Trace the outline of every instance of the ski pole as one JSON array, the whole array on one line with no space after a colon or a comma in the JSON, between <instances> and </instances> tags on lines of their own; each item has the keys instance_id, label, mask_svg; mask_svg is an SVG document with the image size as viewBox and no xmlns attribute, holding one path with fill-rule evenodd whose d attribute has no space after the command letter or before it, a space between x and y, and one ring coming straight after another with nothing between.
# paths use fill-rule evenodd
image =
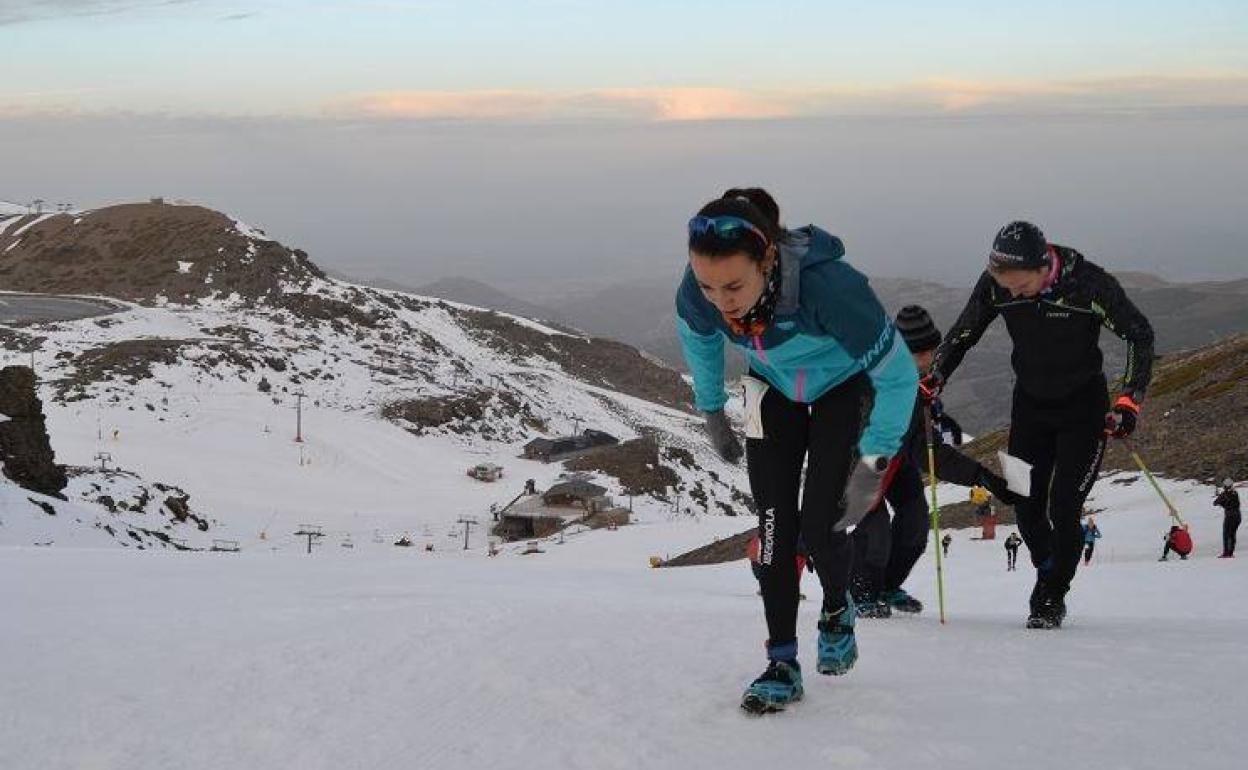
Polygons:
<instances>
[{"instance_id":1,"label":"ski pole","mask_svg":"<svg viewBox=\"0 0 1248 770\"><path fill-rule=\"evenodd\" d=\"M1149 481L1154 489L1161 498L1166 506L1170 514L1180 526L1186 527L1187 525L1179 513L1176 507L1172 504L1163 491L1152 474L1146 466L1139 454L1135 450L1133 444L1129 440L1124 438L1123 440L1131 457Z\"/></svg>"},{"instance_id":2,"label":"ski pole","mask_svg":"<svg viewBox=\"0 0 1248 770\"><path fill-rule=\"evenodd\" d=\"M931 488L931 498L929 510L930 523L934 537L940 621L942 625L946 623L945 600L944 594L942 553L937 494L937 483L934 446L932 438L933 425L930 410L926 404L924 410L924 421L929 477Z\"/></svg>"}]
</instances>

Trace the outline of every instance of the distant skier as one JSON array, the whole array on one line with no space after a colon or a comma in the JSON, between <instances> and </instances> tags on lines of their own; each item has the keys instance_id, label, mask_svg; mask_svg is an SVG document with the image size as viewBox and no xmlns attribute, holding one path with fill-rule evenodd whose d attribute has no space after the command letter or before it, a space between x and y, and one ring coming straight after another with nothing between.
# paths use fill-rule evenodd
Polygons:
<instances>
[{"instance_id":1,"label":"distant skier","mask_svg":"<svg viewBox=\"0 0 1248 770\"><path fill-rule=\"evenodd\" d=\"M1017 532L1012 532L1005 541L1004 546L1007 552L1007 571L1016 571L1016 563L1019 548L1023 541Z\"/></svg>"},{"instance_id":2,"label":"distant skier","mask_svg":"<svg viewBox=\"0 0 1248 770\"><path fill-rule=\"evenodd\" d=\"M950 534L946 533L943 537L941 541L941 545L943 553L943 556L947 557L948 555L950 546L952 542L952 538Z\"/></svg>"},{"instance_id":3,"label":"distant skier","mask_svg":"<svg viewBox=\"0 0 1248 770\"><path fill-rule=\"evenodd\" d=\"M1241 516L1240 498L1231 478L1226 478L1219 493L1215 498L1213 504L1224 509L1223 536L1223 551L1219 558L1233 558L1236 542L1237 531L1242 521Z\"/></svg>"},{"instance_id":4,"label":"distant skier","mask_svg":"<svg viewBox=\"0 0 1248 770\"><path fill-rule=\"evenodd\" d=\"M1087 522L1082 525L1083 539L1084 544L1083 561L1085 565L1089 564L1092 558L1095 547L1096 540L1101 538L1101 533L1094 519L1089 516Z\"/></svg>"},{"instance_id":5,"label":"distant skier","mask_svg":"<svg viewBox=\"0 0 1248 770\"><path fill-rule=\"evenodd\" d=\"M962 429L943 409L939 399L930 402L916 391L911 421L903 442L900 464L886 492L886 500L894 515L890 525L887 507L882 504L865 516L853 532L854 564L851 579L851 591L860 616L882 618L891 616L893 610L909 613L922 612L923 604L902 588L927 546L929 525L928 501L922 477L928 466L926 421L930 418L932 429L930 439L934 450L936 473L938 479L963 486L986 487L1009 505L1018 497L1008 490L1005 480L944 442L944 435L952 435L955 445L961 441ZM934 353L941 340L940 332L924 307L913 305L901 308L894 320L921 375L928 370ZM989 497L980 489L985 501Z\"/></svg>"},{"instance_id":6,"label":"distant skier","mask_svg":"<svg viewBox=\"0 0 1248 770\"><path fill-rule=\"evenodd\" d=\"M1154 334L1149 323L1127 297L1117 280L1073 249L1049 243L1038 227L1026 222L1010 222L997 233L985 270L963 311L936 354L933 369L921 386L936 395L997 315L1003 316L1013 344L1011 359L1015 379L1008 452L1032 465L1030 498L1015 508L1018 525L1037 572L1026 623L1029 628L1059 628L1066 614L1065 598L1077 569L1083 544L1079 516L1103 458L1107 436L1125 438L1133 432L1152 370ZM1121 391L1111 407L1098 339L1102 325L1128 342L1127 362Z\"/></svg>"},{"instance_id":7,"label":"distant skier","mask_svg":"<svg viewBox=\"0 0 1248 770\"><path fill-rule=\"evenodd\" d=\"M1172 551L1178 554L1181 560L1186 560L1191 551L1193 546L1191 538L1186 526L1172 525L1164 537L1164 549L1159 561L1168 561L1168 554Z\"/></svg>"},{"instance_id":8,"label":"distant skier","mask_svg":"<svg viewBox=\"0 0 1248 770\"><path fill-rule=\"evenodd\" d=\"M747 461L751 490L759 516L761 584L767 628L767 669L746 689L741 706L752 713L771 712L803 697L796 631L798 591L794 561L799 534L809 548L823 591L817 641L817 670L824 674L847 674L859 656L854 631L856 612L848 591L851 552L847 528L857 523L881 497L892 457L901 447L917 385L917 373L867 280L844 260L841 240L812 225L792 230L782 228L777 202L761 188L732 189L704 206L688 223L689 262L676 297L678 334L693 378L696 405L706 416L706 429L717 452L728 462L737 462L743 451L724 412L724 340L744 350L750 374L745 378Z\"/></svg>"}]
</instances>

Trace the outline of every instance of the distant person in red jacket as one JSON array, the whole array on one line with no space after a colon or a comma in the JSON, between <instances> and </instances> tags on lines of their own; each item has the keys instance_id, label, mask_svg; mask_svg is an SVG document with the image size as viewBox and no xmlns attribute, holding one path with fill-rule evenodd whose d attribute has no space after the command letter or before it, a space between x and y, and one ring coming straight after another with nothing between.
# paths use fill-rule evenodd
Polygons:
<instances>
[{"instance_id":1,"label":"distant person in red jacket","mask_svg":"<svg viewBox=\"0 0 1248 770\"><path fill-rule=\"evenodd\" d=\"M1170 552L1173 551L1178 554L1181 560L1186 560L1192 549L1192 541L1186 525L1173 525L1165 536L1165 547L1159 561L1166 561Z\"/></svg>"}]
</instances>

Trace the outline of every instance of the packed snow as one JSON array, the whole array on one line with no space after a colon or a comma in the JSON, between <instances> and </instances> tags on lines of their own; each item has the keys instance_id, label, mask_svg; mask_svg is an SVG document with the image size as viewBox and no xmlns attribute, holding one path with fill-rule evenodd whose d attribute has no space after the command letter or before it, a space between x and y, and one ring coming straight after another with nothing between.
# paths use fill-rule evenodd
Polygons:
<instances>
[{"instance_id":1,"label":"packed snow","mask_svg":"<svg viewBox=\"0 0 1248 770\"><path fill-rule=\"evenodd\" d=\"M1091 567L1080 568L1064 629L1045 632L1022 628L1031 574L1006 571L1002 539L976 542L973 531L958 532L945 564L949 623L938 623L930 548L909 586L929 607L922 616L859 621L860 663L846 678L820 678L811 665L818 588L808 577L800 619L807 698L779 715L749 718L736 706L743 687L763 668L761 604L745 562L679 569L650 569L649 555L680 551L741 530L747 522L723 517L682 518L546 541L540 554L487 557L481 549L424 551L365 543L349 549L327 542L308 556L292 549L221 554L22 546L0 550L0 605L7 621L0 648L6 710L0 725L0 767L79 768L514 768L999 767L1238 768L1248 746L1241 722L1248 705L1243 560L1215 560L1220 522L1209 487L1163 481L1195 532L1197 550L1190 560L1157 563L1167 519L1151 488L1139 478L1127 485L1101 480L1089 504L1104 534Z\"/></svg>"}]
</instances>

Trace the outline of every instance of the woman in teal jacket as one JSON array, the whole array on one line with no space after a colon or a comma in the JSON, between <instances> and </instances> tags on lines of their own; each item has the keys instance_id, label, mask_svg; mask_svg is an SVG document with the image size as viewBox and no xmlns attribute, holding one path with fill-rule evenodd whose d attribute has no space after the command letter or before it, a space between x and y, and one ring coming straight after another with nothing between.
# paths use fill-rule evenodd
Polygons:
<instances>
[{"instance_id":1,"label":"woman in teal jacket","mask_svg":"<svg viewBox=\"0 0 1248 770\"><path fill-rule=\"evenodd\" d=\"M857 659L853 606L847 593L851 551L846 531L879 501L909 422L917 388L917 369L864 276L845 262L841 240L812 225L788 231L781 226L778 205L763 189L733 189L703 207L688 225L689 264L676 297L678 333L694 380L695 404L706 416L707 431L719 455L734 463L742 451L725 415L724 343L743 348L751 370L745 379L747 460L751 490L759 518L761 584L768 631L768 668L747 690L741 706L752 712L774 711L803 696L796 638L798 591L793 564L799 535L811 554L824 594L817 641L817 671L834 675L846 674Z\"/></svg>"}]
</instances>

